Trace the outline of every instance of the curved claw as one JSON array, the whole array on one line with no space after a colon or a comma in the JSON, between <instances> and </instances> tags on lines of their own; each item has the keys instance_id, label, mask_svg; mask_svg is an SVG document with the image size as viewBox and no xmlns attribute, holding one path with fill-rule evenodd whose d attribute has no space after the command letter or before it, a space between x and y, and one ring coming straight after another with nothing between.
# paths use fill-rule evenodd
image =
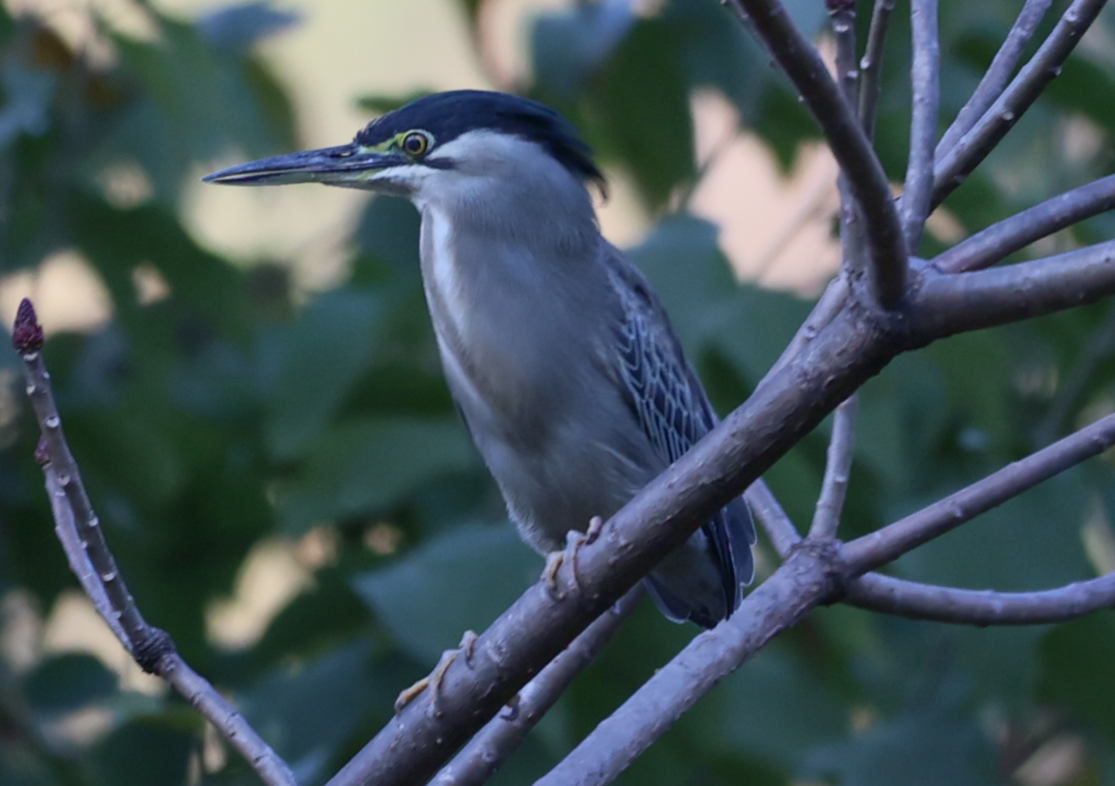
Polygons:
<instances>
[{"instance_id":1,"label":"curved claw","mask_svg":"<svg viewBox=\"0 0 1115 786\"><path fill-rule=\"evenodd\" d=\"M570 565L573 588L577 591L581 590L578 569L578 553L583 546L589 545L596 541L603 529L603 519L599 516L594 516L590 521L588 528L584 533L574 530L569 531L566 536L567 542L565 550L550 552L546 558L546 565L540 578L545 584L551 596L556 600L563 600L567 595L558 588L558 572L563 564L568 561Z\"/></svg>"}]
</instances>

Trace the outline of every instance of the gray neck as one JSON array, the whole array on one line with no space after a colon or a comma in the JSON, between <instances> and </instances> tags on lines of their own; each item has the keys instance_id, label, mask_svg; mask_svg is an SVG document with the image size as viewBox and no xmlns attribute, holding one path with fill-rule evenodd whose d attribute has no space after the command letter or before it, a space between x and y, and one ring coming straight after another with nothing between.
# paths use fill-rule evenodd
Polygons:
<instances>
[{"instance_id":1,"label":"gray neck","mask_svg":"<svg viewBox=\"0 0 1115 786\"><path fill-rule=\"evenodd\" d=\"M516 172L514 176L476 177L467 172L453 173L451 185L431 196L414 199L422 213L421 263L428 302L448 379L460 404L467 410L469 396L506 411L539 412L536 402L555 387L576 384L563 370L577 365L563 360L564 353L582 357L601 341L584 327L586 310L608 309L611 294L606 272L599 259L606 246L598 231L591 200L584 186L551 158L529 157L533 171ZM607 325L605 320L591 320L592 325Z\"/></svg>"}]
</instances>

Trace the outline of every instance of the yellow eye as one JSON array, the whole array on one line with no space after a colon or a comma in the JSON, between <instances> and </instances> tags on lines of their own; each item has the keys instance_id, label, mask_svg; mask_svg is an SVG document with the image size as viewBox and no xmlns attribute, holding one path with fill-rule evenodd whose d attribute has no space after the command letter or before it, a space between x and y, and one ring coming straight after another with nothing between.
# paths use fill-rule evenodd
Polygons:
<instances>
[{"instance_id":1,"label":"yellow eye","mask_svg":"<svg viewBox=\"0 0 1115 786\"><path fill-rule=\"evenodd\" d=\"M422 132L417 131L413 131L408 133L403 137L401 145L403 149L408 155L416 157L424 155L428 151L430 144L430 139L428 135Z\"/></svg>"}]
</instances>

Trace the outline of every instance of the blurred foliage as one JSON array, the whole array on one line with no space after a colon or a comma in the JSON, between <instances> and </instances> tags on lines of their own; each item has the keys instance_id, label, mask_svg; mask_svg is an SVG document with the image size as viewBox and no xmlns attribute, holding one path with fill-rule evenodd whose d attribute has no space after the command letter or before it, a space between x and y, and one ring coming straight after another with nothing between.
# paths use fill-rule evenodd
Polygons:
<instances>
[{"instance_id":1,"label":"blurred foliage","mask_svg":"<svg viewBox=\"0 0 1115 786\"><path fill-rule=\"evenodd\" d=\"M252 44L297 19L261 3L246 3L185 23L143 5L159 33L153 41L128 38L94 19L114 58L95 65L36 17L0 18L0 274L38 268L51 252L73 249L86 259L109 293L113 320L93 333L52 335L46 348L72 445L122 568L149 619L172 633L189 662L233 697L307 784L320 783L390 716L395 693L429 670L466 627L480 630L536 577L541 561L519 543L454 411L440 376L417 271L416 216L406 203L374 199L354 232L349 279L324 294L296 291L282 262L234 264L199 246L180 222L178 199L184 178L228 148L256 157L299 148L291 102ZM1053 628L977 630L897 620L838 607L820 610L726 681L633 766L624 784L779 784L806 780L858 786L1014 783L1023 764L1069 746L1073 754L1031 784L1115 784L1115 625L1109 612ZM698 88L720 91L786 166L815 131L798 101L748 34L715 0L672 0L650 16L634 16L629 3L606 0L547 13L533 21L531 93L575 119L606 163L628 172L658 225L632 254L659 289L718 407L736 406L773 362L809 307L794 297L734 283L718 245L715 226L664 207L697 176L689 98ZM55 541L33 449L37 439L13 353L0 352L0 783L9 786L257 782L235 754L215 755L197 716L175 695L150 696L118 681L114 662L44 647L36 627L76 585ZM857 459L842 532L868 532L1021 456L1113 406L1115 310L1102 303L1030 323L952 339L894 363L862 393ZM1095 544L1111 537L1112 472L1094 461L902 559L894 570L909 578L975 587L1037 589L1092 576L1100 567ZM1111 170L1115 113L1103 98L1115 83L1115 56L1086 45L1002 147L946 204L967 232ZM541 773L695 634L643 607L498 775L497 783L522 783ZM215 647L206 615L265 544L286 543L311 577L248 646ZM942 106L947 117L957 112L1003 37L1017 2L942 3ZM908 114L908 26L900 6L888 43L877 137L883 162L896 181L904 168ZM823 471L824 433L809 437L768 474L794 520L807 522ZM150 196L122 205L103 184L106 170L134 167L152 184ZM1040 245L1039 254L1115 235L1114 219L1104 215ZM821 3L790 0L794 20L812 34L824 25ZM170 294L153 302L140 297L135 275L154 269ZM368 111L395 107L408 96L369 95ZM1115 14L1101 15L1099 40L1115 34ZM474 23L483 0L460 0ZM923 253L942 248L930 234Z\"/></svg>"}]
</instances>

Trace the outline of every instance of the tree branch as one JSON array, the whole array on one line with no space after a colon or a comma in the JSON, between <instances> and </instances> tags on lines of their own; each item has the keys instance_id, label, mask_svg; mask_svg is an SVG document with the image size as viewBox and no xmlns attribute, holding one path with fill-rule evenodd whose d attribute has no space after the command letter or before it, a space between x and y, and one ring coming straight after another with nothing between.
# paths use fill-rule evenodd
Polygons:
<instances>
[{"instance_id":1,"label":"tree branch","mask_svg":"<svg viewBox=\"0 0 1115 786\"><path fill-rule=\"evenodd\" d=\"M727 675L747 661L780 632L800 621L811 609L831 596L833 590L828 569L834 558L831 542L828 550L809 544L795 550L784 564L746 598L730 619L694 638L686 648L642 685L622 706L600 724L548 774L536 782L534 786L601 786L612 781L639 755L699 699Z\"/></svg>"},{"instance_id":2,"label":"tree branch","mask_svg":"<svg viewBox=\"0 0 1115 786\"><path fill-rule=\"evenodd\" d=\"M808 534L810 538L818 539L835 537L844 504L855 447L855 426L858 397L854 395L838 406L834 414L833 429L827 453L825 473L812 524Z\"/></svg>"},{"instance_id":3,"label":"tree branch","mask_svg":"<svg viewBox=\"0 0 1115 786\"><path fill-rule=\"evenodd\" d=\"M1062 65L1105 4L1105 0L1074 0L1039 50L986 112L937 162L934 188L931 205L939 205L991 151L1039 96L1047 84L1060 73Z\"/></svg>"},{"instance_id":4,"label":"tree branch","mask_svg":"<svg viewBox=\"0 0 1115 786\"><path fill-rule=\"evenodd\" d=\"M817 51L794 26L782 4L776 0L728 0L743 20L749 20L770 53L797 89L822 130L859 204L872 266L872 286L875 299L885 308L892 308L901 301L905 293L907 268L906 249L888 180L857 118L828 72Z\"/></svg>"},{"instance_id":5,"label":"tree branch","mask_svg":"<svg viewBox=\"0 0 1115 786\"><path fill-rule=\"evenodd\" d=\"M1115 292L1115 240L1027 262L958 275L926 274L912 296L915 302L911 325L914 332L933 338L1009 323L1093 302Z\"/></svg>"},{"instance_id":6,"label":"tree branch","mask_svg":"<svg viewBox=\"0 0 1115 786\"><path fill-rule=\"evenodd\" d=\"M880 80L883 50L890 17L895 5L894 0L875 0L869 32L864 54L860 61L861 81L858 110L859 118L865 134L871 140L874 135L877 103L880 92Z\"/></svg>"},{"instance_id":7,"label":"tree branch","mask_svg":"<svg viewBox=\"0 0 1115 786\"><path fill-rule=\"evenodd\" d=\"M913 109L910 130L910 149L904 189L899 208L902 230L909 254L916 254L930 206L933 183L934 155L936 140L939 99L940 50L937 17L937 0L911 0L911 18L913 42L913 61L911 71Z\"/></svg>"},{"instance_id":8,"label":"tree branch","mask_svg":"<svg viewBox=\"0 0 1115 786\"><path fill-rule=\"evenodd\" d=\"M982 626L997 625L1027 625L1063 622L1102 608L1115 607L1115 573L1047 591L1009 593L941 587L912 582L871 572L850 583L844 602L868 610L910 618L950 623Z\"/></svg>"},{"instance_id":9,"label":"tree branch","mask_svg":"<svg viewBox=\"0 0 1115 786\"><path fill-rule=\"evenodd\" d=\"M944 134L937 147L937 158L943 157L961 137L968 132L1002 93L1033 34L1052 4L1052 0L1026 0L1007 36L975 90Z\"/></svg>"},{"instance_id":10,"label":"tree branch","mask_svg":"<svg viewBox=\"0 0 1115 786\"><path fill-rule=\"evenodd\" d=\"M806 319L799 328L779 358L760 382L760 387L769 378L779 371L813 341L821 331L831 323L846 305L849 292L847 276L842 269L829 283Z\"/></svg>"},{"instance_id":11,"label":"tree branch","mask_svg":"<svg viewBox=\"0 0 1115 786\"><path fill-rule=\"evenodd\" d=\"M750 486L745 494L746 501L771 540L777 554L782 558L786 558L794 546L801 542L801 538L788 515L764 481L760 479Z\"/></svg>"},{"instance_id":12,"label":"tree branch","mask_svg":"<svg viewBox=\"0 0 1115 786\"><path fill-rule=\"evenodd\" d=\"M846 544L841 553L849 576L857 576L892 561L912 549L947 532L1090 457L1097 455L1115 444L1115 415L1108 415L1085 428L923 509L877 531Z\"/></svg>"},{"instance_id":13,"label":"tree branch","mask_svg":"<svg viewBox=\"0 0 1115 786\"><path fill-rule=\"evenodd\" d=\"M458 659L444 673L435 707L428 691L418 696L347 764L330 784L407 784L431 777L453 752L595 618L716 511L750 485L829 412L898 353L960 331L1001 323L1096 299L1115 287L1115 268L1080 253L1018 265L1023 280L1042 284L1022 287L1022 307L999 305L991 309L991 317L966 313L959 304L981 309L985 301L994 306L1007 282L980 278L1002 274L999 269L955 276L938 275L919 283L921 289L903 314L867 309L853 300L818 335L759 385L751 397L691 450L632 499L605 526L600 538L579 551L576 583L568 565L557 572L564 599L556 601L547 588L535 584L478 638L469 664ZM931 311L950 298L957 301L941 319Z\"/></svg>"},{"instance_id":14,"label":"tree branch","mask_svg":"<svg viewBox=\"0 0 1115 786\"><path fill-rule=\"evenodd\" d=\"M123 580L82 482L78 466L68 446L41 351L45 339L30 301L24 298L18 309L12 336L13 345L24 361L29 394L42 434L36 457L41 462L59 537L74 572L110 628L143 669L166 680L204 716L247 761L268 786L297 786L293 774L283 761L216 690L188 666L177 652L169 634L147 624Z\"/></svg>"},{"instance_id":15,"label":"tree branch","mask_svg":"<svg viewBox=\"0 0 1115 786\"><path fill-rule=\"evenodd\" d=\"M896 557L1115 444L1115 414L1066 439L892 525L841 547L836 541L808 539L790 550L788 560L747 598L734 616L698 637L605 720L536 786L557 786L575 782L580 786L600 786L610 782L717 682L749 659L779 632L799 621L816 605L843 599L846 589L855 601L881 611L975 624L1023 624L1070 618L1115 602L1115 574L1047 592L1031 593L986 593L919 585L873 574L851 582L847 580ZM1028 609L1024 599L1034 602Z\"/></svg>"},{"instance_id":16,"label":"tree branch","mask_svg":"<svg viewBox=\"0 0 1115 786\"><path fill-rule=\"evenodd\" d=\"M430 786L481 786L500 767L568 687L575 677L596 658L600 651L623 622L637 606L645 593L641 582L631 589L609 612L605 612L520 691L509 718L498 714L430 781Z\"/></svg>"},{"instance_id":17,"label":"tree branch","mask_svg":"<svg viewBox=\"0 0 1115 786\"><path fill-rule=\"evenodd\" d=\"M851 110L857 104L859 72L856 63L855 0L827 0L831 26L835 42L835 64L838 82L845 102ZM843 251L841 275L849 275L844 270L859 272L867 269L869 264L859 207L854 197L847 177L842 171L838 178L840 234Z\"/></svg>"},{"instance_id":18,"label":"tree branch","mask_svg":"<svg viewBox=\"0 0 1115 786\"><path fill-rule=\"evenodd\" d=\"M1115 174L1079 187L1054 197L972 235L932 260L932 265L943 272L956 273L986 268L1035 241L1091 217L1115 208Z\"/></svg>"},{"instance_id":19,"label":"tree branch","mask_svg":"<svg viewBox=\"0 0 1115 786\"><path fill-rule=\"evenodd\" d=\"M427 690L413 700L330 781L331 786L408 784L428 779L449 756L586 626L716 511L757 480L770 466L841 401L892 357L899 347L871 326L878 315L850 309L840 312L826 329L759 387L750 398L682 458L639 493L607 523L597 540L579 549L575 583L567 560L558 571L562 600L541 584L532 587L476 639L471 659L454 661L444 672L436 703ZM732 619L748 616L737 612Z\"/></svg>"}]
</instances>

